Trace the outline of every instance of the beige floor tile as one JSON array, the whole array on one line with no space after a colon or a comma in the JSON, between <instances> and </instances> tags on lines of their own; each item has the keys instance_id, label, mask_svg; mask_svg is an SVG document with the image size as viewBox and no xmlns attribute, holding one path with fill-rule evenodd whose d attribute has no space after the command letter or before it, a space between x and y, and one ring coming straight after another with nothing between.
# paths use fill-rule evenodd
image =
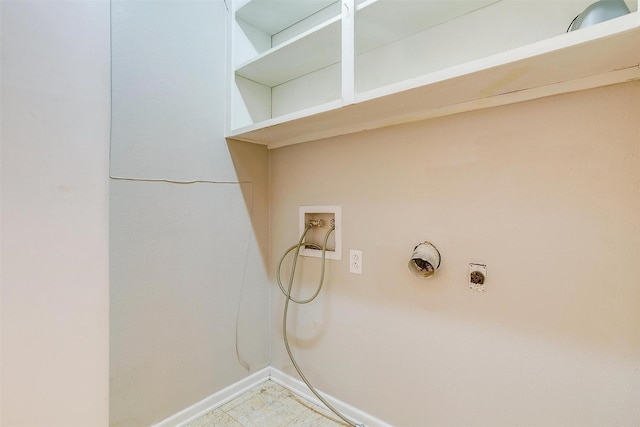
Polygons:
<instances>
[{"instance_id":1,"label":"beige floor tile","mask_svg":"<svg viewBox=\"0 0 640 427\"><path fill-rule=\"evenodd\" d=\"M306 408L305 414L301 417L293 421L292 426L305 426L314 427L318 426L325 427L331 427L348 426L348 424L344 423L341 419L327 408L326 407L317 405L301 397L295 395L291 398L295 399L298 403Z\"/></svg>"},{"instance_id":2,"label":"beige floor tile","mask_svg":"<svg viewBox=\"0 0 640 427\"><path fill-rule=\"evenodd\" d=\"M255 387L230 401L226 403L219 408L226 412L247 401L257 394L264 393L277 397L287 398L290 392L283 387L271 381L265 381L265 382Z\"/></svg>"},{"instance_id":3,"label":"beige floor tile","mask_svg":"<svg viewBox=\"0 0 640 427\"><path fill-rule=\"evenodd\" d=\"M263 387L260 392L254 395L248 400L226 412L246 427L286 426L294 420L301 417L305 413L306 409L294 400L277 394L275 395Z\"/></svg>"},{"instance_id":4,"label":"beige floor tile","mask_svg":"<svg viewBox=\"0 0 640 427\"><path fill-rule=\"evenodd\" d=\"M223 411L219 409L217 409L208 413L189 424L185 427L244 427L239 422Z\"/></svg>"},{"instance_id":5,"label":"beige floor tile","mask_svg":"<svg viewBox=\"0 0 640 427\"><path fill-rule=\"evenodd\" d=\"M333 414L329 415L320 413L311 412L293 421L288 427L334 427L349 426Z\"/></svg>"},{"instance_id":6,"label":"beige floor tile","mask_svg":"<svg viewBox=\"0 0 640 427\"><path fill-rule=\"evenodd\" d=\"M266 381L218 408L208 413L191 423L186 427L310 427L338 427L347 425L330 411L324 407L316 405L272 381Z\"/></svg>"}]
</instances>

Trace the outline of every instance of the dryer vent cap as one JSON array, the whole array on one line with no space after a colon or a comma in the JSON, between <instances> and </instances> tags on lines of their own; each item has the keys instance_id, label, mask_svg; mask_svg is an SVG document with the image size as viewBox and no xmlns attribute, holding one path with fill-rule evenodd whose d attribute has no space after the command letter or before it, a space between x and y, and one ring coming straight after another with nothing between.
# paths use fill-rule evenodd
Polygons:
<instances>
[{"instance_id":1,"label":"dryer vent cap","mask_svg":"<svg viewBox=\"0 0 640 427\"><path fill-rule=\"evenodd\" d=\"M441 256L439 251L434 245L427 241L419 244L415 247L408 265L409 270L417 277L422 278L427 278L432 276L438 269L441 263Z\"/></svg>"}]
</instances>

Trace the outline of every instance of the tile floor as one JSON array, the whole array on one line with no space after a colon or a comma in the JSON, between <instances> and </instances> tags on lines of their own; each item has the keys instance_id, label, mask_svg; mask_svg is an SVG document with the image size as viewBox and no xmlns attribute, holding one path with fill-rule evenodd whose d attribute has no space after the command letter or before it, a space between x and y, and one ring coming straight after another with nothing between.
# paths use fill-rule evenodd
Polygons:
<instances>
[{"instance_id":1,"label":"tile floor","mask_svg":"<svg viewBox=\"0 0 640 427\"><path fill-rule=\"evenodd\" d=\"M299 396L272 381L266 381L234 399L191 422L187 427L299 427L337 427L348 426L326 408L318 406Z\"/></svg>"}]
</instances>

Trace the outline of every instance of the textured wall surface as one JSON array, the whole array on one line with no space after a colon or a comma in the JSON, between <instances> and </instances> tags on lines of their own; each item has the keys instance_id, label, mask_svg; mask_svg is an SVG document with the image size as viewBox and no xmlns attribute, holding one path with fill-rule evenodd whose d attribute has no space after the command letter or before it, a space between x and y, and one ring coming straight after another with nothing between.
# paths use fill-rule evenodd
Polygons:
<instances>
[{"instance_id":1,"label":"textured wall surface","mask_svg":"<svg viewBox=\"0 0 640 427\"><path fill-rule=\"evenodd\" d=\"M547 425L579 426L636 425L640 417L640 286L640 119L640 83L636 82L279 149L271 152L271 192L272 268L286 248L298 240L297 215L299 205L342 205L344 254L351 249L363 250L363 275L349 274L347 260L328 262L327 281L321 297L312 304L292 310L291 337L300 364L317 387L394 425L480 426ZM414 278L405 266L415 244L428 239L442 251L442 267L435 277L425 281ZM488 271L486 294L468 290L468 263L486 263ZM281 332L274 330L272 366L296 375L283 349ZM301 260L302 292L309 292L317 279L318 260ZM280 323L283 298L274 284L274 326Z\"/></svg>"},{"instance_id":2,"label":"textured wall surface","mask_svg":"<svg viewBox=\"0 0 640 427\"><path fill-rule=\"evenodd\" d=\"M58 1L2 1L0 5L2 35L1 90L2 189L1 356L1 393L0 424L7 427L36 426L106 426L108 421L108 158L110 94L109 89L109 3L105 1L78 2Z\"/></svg>"}]
</instances>

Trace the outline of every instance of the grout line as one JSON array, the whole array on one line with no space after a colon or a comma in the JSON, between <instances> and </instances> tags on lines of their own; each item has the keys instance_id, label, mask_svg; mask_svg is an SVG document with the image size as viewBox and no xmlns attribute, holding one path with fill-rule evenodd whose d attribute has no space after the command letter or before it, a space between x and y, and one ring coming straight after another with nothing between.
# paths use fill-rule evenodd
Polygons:
<instances>
[{"instance_id":1,"label":"grout line","mask_svg":"<svg viewBox=\"0 0 640 427\"><path fill-rule=\"evenodd\" d=\"M231 418L241 426L244 427L248 427L246 426L236 418L232 415L226 412L223 412L225 415Z\"/></svg>"}]
</instances>

